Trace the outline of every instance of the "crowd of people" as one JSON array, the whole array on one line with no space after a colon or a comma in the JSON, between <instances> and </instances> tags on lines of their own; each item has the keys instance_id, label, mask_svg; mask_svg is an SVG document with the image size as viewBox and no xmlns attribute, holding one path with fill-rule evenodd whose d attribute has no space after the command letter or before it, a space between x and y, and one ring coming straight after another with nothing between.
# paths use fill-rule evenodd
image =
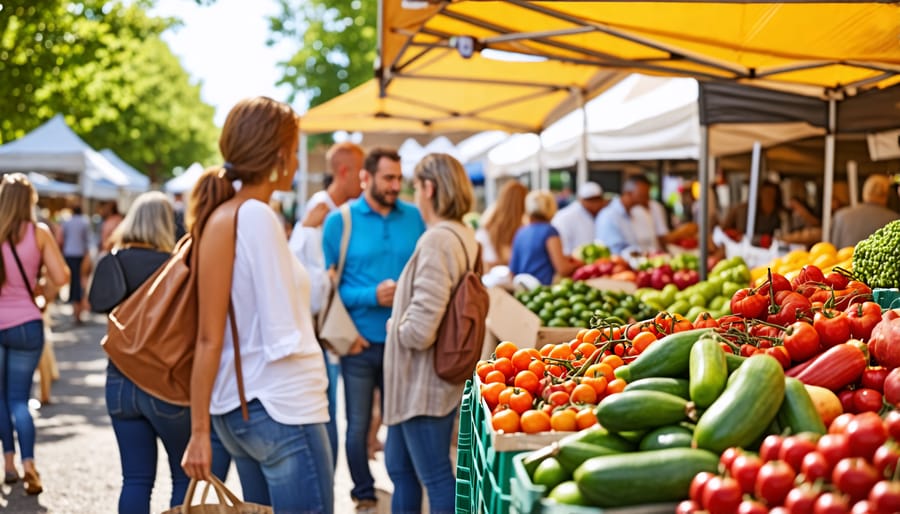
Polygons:
<instances>
[{"instance_id":1,"label":"crowd of people","mask_svg":"<svg viewBox=\"0 0 900 514\"><path fill-rule=\"evenodd\" d=\"M650 198L651 183L643 174L627 177L618 196L608 201L601 186L588 181L577 189L577 199L560 210L550 191L530 191L518 181L507 181L475 232L462 221L475 205L473 187L463 166L448 154L429 154L414 168L412 201L400 200L404 184L398 152L385 148L363 149L351 143L335 144L326 155L331 183L311 198L300 220L289 232L270 205L273 192L292 189L301 120L288 105L261 97L241 101L229 112L219 141L223 164L209 168L192 190L187 209L157 191L139 196L123 218L112 203L104 206L98 261L89 296L94 311L107 312L133 294L171 258L179 232L187 233L197 254L197 327L189 406L172 403L146 390L110 362L107 369L106 404L120 452L122 475L118 512L148 513L156 473L158 441L165 448L172 481L171 506L182 504L190 479L224 478L233 461L246 501L273 506L275 512L332 512L339 437L336 420L338 381L342 379L347 419L345 450L357 512L377 512L376 491L369 460L380 444L376 434L382 423L388 427L384 449L387 471L393 483L392 512L421 512L424 489L431 513L454 512L455 482L450 456L454 425L463 385L441 379L434 370L434 346L455 287L479 255L486 268L506 265L512 274L529 274L545 285L583 265L573 254L580 245L601 241L614 253L657 250L667 242L668 224L664 207ZM39 494L43 488L34 460L35 428L27 406L35 370L44 345L43 317L37 288L41 274L56 285L67 284L77 323L85 307L82 274L90 274L90 225L77 206L56 233L35 217L37 194L24 174L7 174L0 180L0 384L0 426L7 484L23 480L28 494ZM866 222L883 224L898 216L884 207L891 183L872 177L865 184L862 204L835 213L835 237L841 245L867 234ZM344 355L318 341L316 321L334 286L359 335ZM756 225L760 231L774 230L780 206L776 188L762 187ZM120 296L110 299L105 284L116 279L106 270L116 269L127 287ZM743 218L736 212L726 221L739 226ZM16 440L23 476L15 464Z\"/></svg>"}]
</instances>

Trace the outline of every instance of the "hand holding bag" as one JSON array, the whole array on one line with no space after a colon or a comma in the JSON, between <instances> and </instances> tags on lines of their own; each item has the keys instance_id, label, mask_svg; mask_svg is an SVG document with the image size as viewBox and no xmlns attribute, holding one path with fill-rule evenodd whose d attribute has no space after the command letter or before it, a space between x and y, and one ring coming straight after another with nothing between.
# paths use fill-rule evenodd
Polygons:
<instances>
[{"instance_id":1,"label":"hand holding bag","mask_svg":"<svg viewBox=\"0 0 900 514\"><path fill-rule=\"evenodd\" d=\"M243 502L218 479L213 474L204 488L199 504L191 505L198 481L192 479L187 490L183 504L163 512L163 514L273 514L273 507L252 503ZM210 487L215 490L219 503L207 503Z\"/></svg>"},{"instance_id":2,"label":"hand holding bag","mask_svg":"<svg viewBox=\"0 0 900 514\"><path fill-rule=\"evenodd\" d=\"M342 301L338 290L344 267L351 230L351 217L348 203L344 203L340 209L343 225L336 276L332 278L330 290L325 303L320 311L318 323L319 330L317 335L320 342L328 346L337 354L342 356L347 354L359 336L354 323Z\"/></svg>"}]
</instances>

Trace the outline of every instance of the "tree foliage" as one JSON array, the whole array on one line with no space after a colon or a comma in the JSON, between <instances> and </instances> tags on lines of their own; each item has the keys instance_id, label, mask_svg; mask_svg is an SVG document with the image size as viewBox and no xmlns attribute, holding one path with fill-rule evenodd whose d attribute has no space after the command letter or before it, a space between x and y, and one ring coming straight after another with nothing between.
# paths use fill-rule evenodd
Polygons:
<instances>
[{"instance_id":1,"label":"tree foliage","mask_svg":"<svg viewBox=\"0 0 900 514\"><path fill-rule=\"evenodd\" d=\"M150 2L111 3L100 0L73 2L46 0L38 2L17 0L0 3L0 71L0 99L0 142L6 142L22 136L58 112L64 114L67 122L87 143L97 149L110 148L138 169L143 170L155 181L163 180L175 166L185 166L195 161L208 162L215 156L217 130L213 122L214 109L201 101L199 85L191 83L189 75L159 36L177 20L149 17L145 11Z\"/></svg>"}]
</instances>

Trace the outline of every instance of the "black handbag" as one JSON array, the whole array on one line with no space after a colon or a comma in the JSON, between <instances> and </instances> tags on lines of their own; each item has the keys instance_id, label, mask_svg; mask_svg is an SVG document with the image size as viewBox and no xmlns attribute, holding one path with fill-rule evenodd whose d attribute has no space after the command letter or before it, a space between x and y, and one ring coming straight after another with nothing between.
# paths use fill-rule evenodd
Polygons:
<instances>
[{"instance_id":1,"label":"black handbag","mask_svg":"<svg viewBox=\"0 0 900 514\"><path fill-rule=\"evenodd\" d=\"M117 251L113 251L101 258L96 266L88 294L88 299L92 311L105 314L109 312L125 299L128 291L127 281L121 263L116 255Z\"/></svg>"}]
</instances>

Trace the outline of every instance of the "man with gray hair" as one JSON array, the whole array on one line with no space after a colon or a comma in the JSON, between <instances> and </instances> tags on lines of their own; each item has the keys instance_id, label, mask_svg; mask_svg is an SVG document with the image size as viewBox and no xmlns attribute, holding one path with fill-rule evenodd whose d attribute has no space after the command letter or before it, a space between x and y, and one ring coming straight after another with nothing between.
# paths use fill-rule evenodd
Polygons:
<instances>
[{"instance_id":1,"label":"man with gray hair","mask_svg":"<svg viewBox=\"0 0 900 514\"><path fill-rule=\"evenodd\" d=\"M865 180L862 195L863 202L854 206L844 208L839 210L835 213L831 233L831 242L838 248L856 245L860 241L865 239L877 230L890 222L900 218L900 214L887 207L888 197L891 193L891 181L886 175L872 175Z\"/></svg>"},{"instance_id":2,"label":"man with gray hair","mask_svg":"<svg viewBox=\"0 0 900 514\"><path fill-rule=\"evenodd\" d=\"M635 216L635 211L638 206L647 205L649 201L650 181L645 175L631 175L624 183L622 193L599 212L595 221L595 238L608 247L613 254L620 254L627 248L640 248L643 240L655 241L656 233L652 219L649 215Z\"/></svg>"}]
</instances>

